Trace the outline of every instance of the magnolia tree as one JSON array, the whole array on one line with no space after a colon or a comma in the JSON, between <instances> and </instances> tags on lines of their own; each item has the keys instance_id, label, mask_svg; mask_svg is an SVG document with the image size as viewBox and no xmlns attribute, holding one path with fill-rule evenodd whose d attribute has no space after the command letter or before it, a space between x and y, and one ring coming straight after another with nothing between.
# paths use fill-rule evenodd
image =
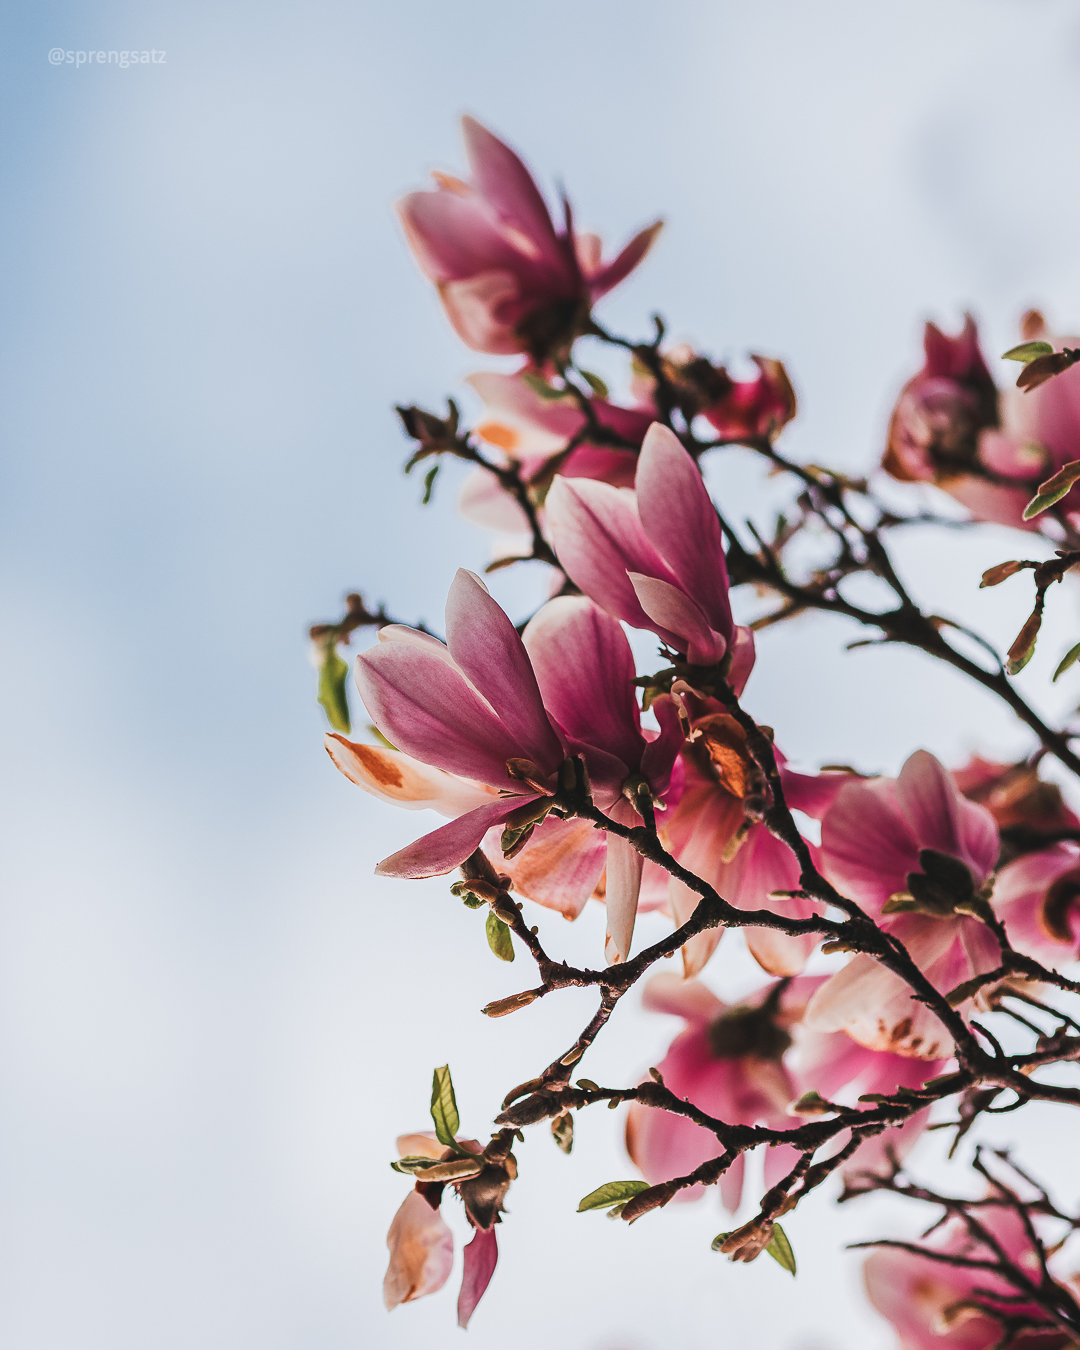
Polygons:
<instances>
[{"instance_id":1,"label":"magnolia tree","mask_svg":"<svg viewBox=\"0 0 1080 1350\"><path fill-rule=\"evenodd\" d=\"M1019 390L996 389L969 318L956 338L927 325L924 365L899 394L881 468L895 479L936 485L971 515L1039 536L1043 560L1006 560L984 574L985 587L1032 570L1035 608L1005 659L959 623L919 609L888 553L892 533L935 514L889 509L866 481L788 459L776 445L797 404L781 362L755 355L756 376L742 381L687 346L667 345L659 317L648 341L613 335L593 314L594 303L642 262L660 227L645 229L607 262L597 237L577 231L566 199L557 226L522 160L485 128L465 119L469 180L444 176L398 205L406 237L461 340L475 352L521 358L516 370L470 378L488 412L476 426L413 406L397 410L415 447L406 467L426 465L425 500L446 457L471 464L460 504L466 517L515 541L489 569L537 561L549 570L551 599L517 626L474 573L459 570L446 602L445 638L372 611L353 593L342 620L311 629L333 764L376 798L450 819L378 865L377 873L405 880L456 874L451 893L487 914L487 937L496 957L528 956L538 973L528 989L482 1009L501 1018L573 986L596 990L596 1013L564 1053L507 1092L489 1142L462 1137L448 1069L434 1070L431 1131L402 1135L395 1168L413 1183L389 1229L388 1308L439 1289L450 1274L453 1243L439 1206L456 1193L472 1226L457 1314L464 1327L497 1266L497 1231L524 1130L544 1123L569 1153L577 1111L627 1103L626 1145L641 1177L604 1184L580 1202L628 1221L716 1186L728 1211L741 1203L746 1153L763 1150L765 1188L754 1217L712 1244L735 1262L769 1254L794 1274L796 1260L779 1220L836 1173L845 1198L885 1190L934 1207L921 1242L877 1241L864 1269L870 1298L908 1345L988 1350L1021 1341L1057 1346L1080 1340L1080 1303L1055 1254L1080 1219L1062 1211L1012 1156L964 1144L973 1172L949 1194L929 1190L903 1170L905 1155L926 1128L954 1131L953 1151L981 1117L1041 1101L1080 1105L1054 1066L1080 1059L1080 984L1061 972L1080 955L1080 822L1039 768L1047 758L1080 776L1075 731L1048 726L1011 683L1035 646L1047 588L1080 560L1080 373L1080 352L1046 335L1038 314L1023 318ZM1011 765L976 759L954 772L917 747L895 779L831 765L812 775L791 769L771 728L758 724L739 701L755 667L755 632L810 610L847 617L873 642L911 645L952 667L1008 706L1030 734L1029 756ZM623 997L642 981L644 1007L683 1018L684 1028L642 1083L606 1087L578 1074ZM790 503L769 531L736 530L706 489L699 466L708 451L745 446L791 483ZM560 962L516 895L573 920L592 899L606 906L606 944L593 969ZM764 977L757 993L728 1005L698 978L728 928L739 928ZM613 403L602 380L579 364L580 338L606 343L630 363L630 401ZM355 658L355 682L371 725L369 741L351 741L343 645L364 625L378 628L378 643ZM671 934L641 950L633 946L636 914L654 908L671 918ZM742 586L765 600L750 626L735 624L729 595ZM639 674L625 629L654 634L659 656ZM847 596L857 573L873 576L883 601L867 609ZM831 975L802 974L816 950L850 955Z\"/></svg>"}]
</instances>

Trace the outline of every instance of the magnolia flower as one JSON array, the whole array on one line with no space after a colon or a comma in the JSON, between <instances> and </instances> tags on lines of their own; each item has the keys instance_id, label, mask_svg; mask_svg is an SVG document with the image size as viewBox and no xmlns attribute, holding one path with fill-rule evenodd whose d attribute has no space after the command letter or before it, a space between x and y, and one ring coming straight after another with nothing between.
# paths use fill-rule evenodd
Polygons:
<instances>
[{"instance_id":1,"label":"magnolia flower","mask_svg":"<svg viewBox=\"0 0 1080 1350\"><path fill-rule=\"evenodd\" d=\"M735 1008L724 1004L702 983L665 973L650 978L643 995L644 1008L681 1017L687 1024L657 1067L668 1090L716 1118L731 1124L764 1124L780 1130L794 1126L785 1110L795 1095L793 1083L781 1060L792 1041L787 1028L793 1019L789 1007L794 994L780 984L767 985ZM685 1174L725 1151L715 1135L685 1117L632 1102L626 1124L626 1150L651 1185ZM738 1208L743 1186L744 1156L740 1155L718 1181L722 1202L731 1213ZM793 1161L786 1147L767 1149L765 1161L766 1187L771 1186L790 1169ZM700 1185L677 1192L676 1200L691 1200L704 1193Z\"/></svg>"},{"instance_id":2,"label":"magnolia flower","mask_svg":"<svg viewBox=\"0 0 1080 1350\"><path fill-rule=\"evenodd\" d=\"M748 633L736 653L736 630L730 609L726 562L718 519L698 469L673 432L655 423L645 436L637 468L634 494L594 481L557 479L547 497L548 520L560 564L573 581L605 610L634 627L648 629L693 665L710 666L732 657L731 682L744 682L754 659Z\"/></svg>"},{"instance_id":3,"label":"magnolia flower","mask_svg":"<svg viewBox=\"0 0 1080 1350\"><path fill-rule=\"evenodd\" d=\"M529 353L540 363L583 328L592 304L626 277L644 257L660 229L659 222L636 235L614 260L602 264L598 237L574 232L569 205L564 200L565 226L557 232L537 186L522 161L505 144L469 116L461 124L473 179L468 184L446 174L435 174L437 190L411 193L397 204L407 239L423 271L437 286L451 324L469 348L491 354Z\"/></svg>"},{"instance_id":4,"label":"magnolia flower","mask_svg":"<svg viewBox=\"0 0 1080 1350\"><path fill-rule=\"evenodd\" d=\"M469 376L468 382L482 398L490 415L476 427L476 433L508 461L516 464L522 477L542 497L555 472L569 478L595 478L619 487L633 487L638 449L656 412L652 407L626 408L597 397L589 399L590 410L597 422L633 449L581 441L565 457L562 453L570 440L582 436L587 417L576 401L569 398L543 398L527 381L525 372L506 374L487 372ZM459 499L460 512L472 522L510 534L525 533L530 528L524 512L489 471L477 467L464 478Z\"/></svg>"},{"instance_id":5,"label":"magnolia flower","mask_svg":"<svg viewBox=\"0 0 1080 1350\"><path fill-rule=\"evenodd\" d=\"M1065 804L1058 784L1039 779L1038 764L1025 760L1010 764L996 763L974 755L967 764L953 772L954 781L965 797L986 807L991 813L1000 828L1019 825L1042 831L1080 828L1080 820Z\"/></svg>"},{"instance_id":6,"label":"magnolia flower","mask_svg":"<svg viewBox=\"0 0 1080 1350\"><path fill-rule=\"evenodd\" d=\"M799 890L801 868L793 852L746 812L748 803L764 806L764 778L747 750L745 734L738 722L715 700L700 698L683 685L676 685L688 720L689 740L682 753L686 781L679 803L664 825L664 839L677 860L735 906L744 909L763 909L799 920L821 911L821 905L804 897L773 898L773 892ZM753 926L743 929L749 950L765 971L776 976L798 975L819 939L813 935L792 936L773 929ZM820 819L850 775L835 774L816 777L792 772L777 754L787 804ZM683 948L684 973L690 977L704 967L725 931L718 927L693 936ZM676 925L686 922L701 898L675 877L669 882L669 902Z\"/></svg>"},{"instance_id":7,"label":"magnolia flower","mask_svg":"<svg viewBox=\"0 0 1080 1350\"><path fill-rule=\"evenodd\" d=\"M630 647L619 623L586 598L560 597L546 604L526 627L523 637L546 708L564 735L572 753L584 756L595 802L622 825L641 825L639 793L661 805L669 792L673 770L684 736L675 706L667 696L651 705L661 725L660 733L642 731L634 689L635 668ZM624 839L594 829L590 822L576 819L560 821L550 817L538 826L521 852L504 863L520 893L576 918L606 869L607 953L609 961L625 960L629 954L642 878L643 857Z\"/></svg>"},{"instance_id":8,"label":"magnolia flower","mask_svg":"<svg viewBox=\"0 0 1080 1350\"><path fill-rule=\"evenodd\" d=\"M969 315L960 334L952 339L930 322L925 326L925 367L902 389L890 423L883 468L898 480L932 482L966 506L977 519L1024 527L1022 512L1046 466L1046 455L1023 438L1001 431L997 389L980 351L975 323Z\"/></svg>"},{"instance_id":9,"label":"magnolia flower","mask_svg":"<svg viewBox=\"0 0 1080 1350\"><path fill-rule=\"evenodd\" d=\"M1074 846L1060 844L1043 851L1022 855L1003 867L996 880L993 900L994 910L1004 922L1010 940L1015 948L1052 967L1057 967L1077 959L1080 954L1080 854Z\"/></svg>"},{"instance_id":10,"label":"magnolia flower","mask_svg":"<svg viewBox=\"0 0 1080 1350\"><path fill-rule=\"evenodd\" d=\"M663 804L684 734L670 697L653 703L661 733L644 734L634 694L632 653L620 625L587 599L566 597L550 602L530 622L522 639L477 576L459 570L447 601L447 645L412 629L392 625L380 630L381 645L357 657L357 685L377 729L400 750L359 745L330 734L326 744L336 764L350 779L380 798L413 808L431 807L456 819L378 864L378 874L408 877L439 876L463 862L496 826L486 846L508 867L520 892L575 917L606 869L609 960L626 960L632 938L642 874L642 858L625 839L594 830L590 822L547 818L563 761L577 754L584 758L595 803L624 826L639 825L642 797Z\"/></svg>"},{"instance_id":11,"label":"magnolia flower","mask_svg":"<svg viewBox=\"0 0 1080 1350\"><path fill-rule=\"evenodd\" d=\"M1004 1315L1045 1320L1045 1314L1035 1305L1016 1301L1017 1289L991 1271L955 1266L901 1249L880 1248L871 1255L864 1266L864 1277L871 1304L894 1325L903 1350L990 1350L1002 1342L1002 1323L975 1305L998 1305ZM1039 1259L1020 1216L1010 1208L986 1205L974 1211L978 1222L997 1243L1008 1260L1038 1280ZM955 1217L936 1230L924 1244L927 1250L991 1263L1000 1259L991 1245L973 1237L963 1218ZM1037 1330L1021 1330L1010 1344L1042 1350L1054 1350L1069 1343L1069 1337L1052 1326Z\"/></svg>"},{"instance_id":12,"label":"magnolia flower","mask_svg":"<svg viewBox=\"0 0 1080 1350\"><path fill-rule=\"evenodd\" d=\"M516 1172L511 1154L506 1166L489 1165L478 1175L457 1183L418 1182L394 1216L387 1238L390 1260L384 1280L384 1301L388 1310L443 1288L451 1272L453 1257L453 1237L439 1210L445 1184L452 1184L463 1201L467 1217L475 1232L464 1250L462 1283L457 1306L459 1326L465 1329L494 1272L499 1253L494 1225L499 1222L504 1194ZM447 1161L458 1157L427 1132L401 1136L397 1141L399 1156ZM477 1140L458 1140L469 1153L479 1154L483 1151Z\"/></svg>"},{"instance_id":13,"label":"magnolia flower","mask_svg":"<svg viewBox=\"0 0 1080 1350\"><path fill-rule=\"evenodd\" d=\"M844 785L822 824L822 854L828 878L888 931L896 934L925 977L943 994L1000 965L1000 954L991 930L970 914L995 865L999 844L996 823L988 810L963 798L945 768L927 751L917 751L907 760L897 780L882 778ZM905 981L865 954L858 954L813 996L806 1019L819 1030L843 1030L867 1047L930 1060L949 1054L950 1038L937 1016L915 999Z\"/></svg>"}]
</instances>

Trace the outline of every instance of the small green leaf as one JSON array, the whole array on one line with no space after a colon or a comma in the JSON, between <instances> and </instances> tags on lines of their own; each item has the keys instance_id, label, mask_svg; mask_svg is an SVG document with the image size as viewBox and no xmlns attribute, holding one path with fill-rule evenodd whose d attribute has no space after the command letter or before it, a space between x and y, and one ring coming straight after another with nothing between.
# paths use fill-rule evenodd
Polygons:
<instances>
[{"instance_id":1,"label":"small green leaf","mask_svg":"<svg viewBox=\"0 0 1080 1350\"><path fill-rule=\"evenodd\" d=\"M461 1151L455 1137L461 1125L449 1067L445 1065L434 1070L430 1110L437 1138L443 1145Z\"/></svg>"},{"instance_id":2,"label":"small green leaf","mask_svg":"<svg viewBox=\"0 0 1080 1350\"><path fill-rule=\"evenodd\" d=\"M350 666L338 654L334 646L326 647L325 658L319 672L318 701L323 708L329 722L336 731L346 734L350 733L351 726L346 687Z\"/></svg>"},{"instance_id":3,"label":"small green leaf","mask_svg":"<svg viewBox=\"0 0 1080 1350\"><path fill-rule=\"evenodd\" d=\"M1038 494L1027 504L1022 514L1026 522L1055 504L1065 496L1080 477L1080 461L1073 461L1063 466L1061 470L1039 486Z\"/></svg>"},{"instance_id":4,"label":"small green leaf","mask_svg":"<svg viewBox=\"0 0 1080 1350\"><path fill-rule=\"evenodd\" d=\"M1002 358L1026 364L1039 357L1052 354L1054 349L1049 342L1037 341L1028 341L1015 346L1002 354Z\"/></svg>"},{"instance_id":5,"label":"small green leaf","mask_svg":"<svg viewBox=\"0 0 1080 1350\"><path fill-rule=\"evenodd\" d=\"M609 389L605 382L596 374L588 370L580 369L580 374L595 394L604 399L609 398Z\"/></svg>"},{"instance_id":6,"label":"small green leaf","mask_svg":"<svg viewBox=\"0 0 1080 1350\"><path fill-rule=\"evenodd\" d=\"M720 1232L711 1242L711 1250L715 1251L719 1251L724 1243L734 1230Z\"/></svg>"},{"instance_id":7,"label":"small green leaf","mask_svg":"<svg viewBox=\"0 0 1080 1350\"><path fill-rule=\"evenodd\" d=\"M515 952L509 927L496 916L494 912L489 912L486 922L486 934L489 946L494 954L501 960L511 962L515 959Z\"/></svg>"},{"instance_id":8,"label":"small green leaf","mask_svg":"<svg viewBox=\"0 0 1080 1350\"><path fill-rule=\"evenodd\" d=\"M796 1273L796 1260L790 1243L784 1231L778 1223L773 1225L773 1237L765 1248L766 1252L794 1277Z\"/></svg>"},{"instance_id":9,"label":"small green leaf","mask_svg":"<svg viewBox=\"0 0 1080 1350\"><path fill-rule=\"evenodd\" d=\"M1059 664L1052 678L1052 682L1056 682L1059 676L1075 664L1080 656L1080 643L1077 643L1068 651Z\"/></svg>"},{"instance_id":10,"label":"small green leaf","mask_svg":"<svg viewBox=\"0 0 1080 1350\"><path fill-rule=\"evenodd\" d=\"M566 398L566 391L551 386L543 377L531 372L525 372L522 377L527 386L542 399L550 401Z\"/></svg>"},{"instance_id":11,"label":"small green leaf","mask_svg":"<svg viewBox=\"0 0 1080 1350\"><path fill-rule=\"evenodd\" d=\"M426 506L431 502L435 480L439 471L440 466L437 462L426 474L424 480L424 490L421 504Z\"/></svg>"},{"instance_id":12,"label":"small green leaf","mask_svg":"<svg viewBox=\"0 0 1080 1350\"><path fill-rule=\"evenodd\" d=\"M577 1212L607 1208L613 1205L625 1203L635 1195L649 1188L649 1184L641 1179L607 1183L590 1193L580 1201Z\"/></svg>"}]
</instances>

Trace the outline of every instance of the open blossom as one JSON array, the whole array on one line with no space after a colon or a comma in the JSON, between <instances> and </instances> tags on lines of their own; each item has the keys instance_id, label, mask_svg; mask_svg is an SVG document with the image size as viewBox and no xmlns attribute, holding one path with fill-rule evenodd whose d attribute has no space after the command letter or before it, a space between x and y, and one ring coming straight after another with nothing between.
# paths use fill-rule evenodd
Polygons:
<instances>
[{"instance_id":1,"label":"open blossom","mask_svg":"<svg viewBox=\"0 0 1080 1350\"><path fill-rule=\"evenodd\" d=\"M541 363L551 352L565 346L583 326L592 304L626 277L644 257L661 227L657 223L635 236L612 261L602 262L599 238L574 232L568 203L564 203L565 225L557 230L534 180L518 156L474 119L465 116L462 128L472 176L468 183L444 174L436 174L437 191L412 192L397 205L406 235L424 273L437 285L446 313L458 334L472 350L494 354L528 353Z\"/></svg>"},{"instance_id":2,"label":"open blossom","mask_svg":"<svg viewBox=\"0 0 1080 1350\"><path fill-rule=\"evenodd\" d=\"M1046 465L1046 455L1022 435L1011 434L1001 428L998 391L981 353L975 323L969 315L959 336L949 337L930 322L925 326L925 366L904 386L892 415L882 467L897 480L933 482L969 509L976 518L1026 528L1021 513Z\"/></svg>"},{"instance_id":3,"label":"open blossom","mask_svg":"<svg viewBox=\"0 0 1080 1350\"><path fill-rule=\"evenodd\" d=\"M598 397L589 398L590 410L598 424L627 446L593 443L586 437L564 456L567 443L582 436L587 417L575 400L543 398L525 379L526 371L509 374L486 372L471 376L468 381L484 401L488 415L476 428L476 433L508 461L517 465L523 479L542 494L555 472L569 478L595 478L618 487L632 487L640 445L656 413L652 407L624 407ZM463 482L458 504L463 515L472 522L510 534L528 532L529 525L523 511L489 471L478 467L470 472Z\"/></svg>"},{"instance_id":4,"label":"open blossom","mask_svg":"<svg viewBox=\"0 0 1080 1350\"><path fill-rule=\"evenodd\" d=\"M765 784L747 748L745 734L738 722L716 700L703 699L677 684L688 722L688 741L682 752L685 781L680 801L663 826L664 840L679 863L708 883L731 904L743 909L764 909L797 920L821 911L821 905L805 897L773 898L773 892L799 890L801 868L793 852L760 822L747 814L747 806L756 800L760 812ZM794 936L766 927L748 927L743 930L749 950L765 971L776 976L798 975L819 939L813 935ZM819 819L850 775L832 774L815 777L792 772L777 755L787 803ZM695 975L710 958L725 930L718 926L696 935L683 947L684 974ZM695 910L700 896L674 877L668 887L672 916L677 924L683 924Z\"/></svg>"},{"instance_id":5,"label":"open blossom","mask_svg":"<svg viewBox=\"0 0 1080 1350\"><path fill-rule=\"evenodd\" d=\"M895 933L928 980L943 994L1000 964L999 948L989 928L962 910L974 901L993 870L999 847L997 825L988 810L962 797L947 770L927 751L917 751L907 760L897 780L881 778L845 785L823 819L822 856L828 878L890 932ZM808 1022L820 1030L843 1030L866 1047L933 1060L949 1054L951 1041L942 1023L925 1005L912 998L907 983L867 955L858 953L817 992L808 1009Z\"/></svg>"},{"instance_id":6,"label":"open blossom","mask_svg":"<svg viewBox=\"0 0 1080 1350\"><path fill-rule=\"evenodd\" d=\"M1080 852L1072 845L1058 844L1042 851L1021 855L1002 868L996 880L993 901L995 911L1004 922L1011 943L1018 950L1051 967L1058 967L1076 960L1080 954Z\"/></svg>"},{"instance_id":7,"label":"open blossom","mask_svg":"<svg viewBox=\"0 0 1080 1350\"><path fill-rule=\"evenodd\" d=\"M819 1033L801 1024L808 1000L827 977L804 977L766 985L734 1008L723 1004L704 984L665 973L650 979L642 1000L647 1009L681 1017L687 1023L657 1067L668 1089L710 1115L729 1124L764 1124L779 1131L797 1128L799 1122L787 1108L810 1090L831 1101L846 1087L852 1100L859 1093L894 1093L901 1086L917 1087L940 1071L945 1061L929 1063L865 1049L842 1033ZM632 1102L627 1120L626 1141L631 1157L652 1185L685 1174L724 1151L713 1133L681 1116ZM891 1154L903 1158L925 1128L929 1111L924 1109L900 1126L865 1141L842 1169L852 1182L862 1173L885 1171ZM766 1187L775 1184L798 1161L798 1151L788 1144L768 1147L764 1163ZM719 1181L722 1202L733 1212L738 1206L743 1186L744 1160L741 1155ZM700 1186L677 1192L677 1200L693 1199L703 1194Z\"/></svg>"},{"instance_id":8,"label":"open blossom","mask_svg":"<svg viewBox=\"0 0 1080 1350\"><path fill-rule=\"evenodd\" d=\"M1039 778L1038 763L1027 760L1005 764L985 760L974 755L965 766L953 771L954 780L965 797L986 807L992 814L999 827L1024 826L1041 831L1080 828L1080 819L1065 805L1059 785Z\"/></svg>"},{"instance_id":9,"label":"open blossom","mask_svg":"<svg viewBox=\"0 0 1080 1350\"><path fill-rule=\"evenodd\" d=\"M548 603L530 622L522 638L476 576L460 570L447 601L447 645L414 630L391 625L380 631L381 644L357 658L357 685L377 729L400 750L358 745L333 734L327 737L328 751L345 775L376 796L413 808L430 806L454 820L378 864L379 874L412 877L440 875L463 862L495 827L487 847L509 868L519 892L574 917L606 871L609 960L625 960L629 952L641 886L642 859L626 840L594 830L589 822L546 817L564 759L577 754L585 759L595 803L624 826L642 823L635 801L643 793L662 806L684 736L670 698L654 703L661 733L644 734L634 694L632 654L620 624L586 599L565 597Z\"/></svg>"},{"instance_id":10,"label":"open blossom","mask_svg":"<svg viewBox=\"0 0 1080 1350\"><path fill-rule=\"evenodd\" d=\"M548 496L548 518L559 561L574 583L611 614L634 627L651 630L672 650L683 654L692 665L712 666L732 656L731 682L741 688L752 665L752 646L748 633L738 644L728 596L729 586L721 533L716 513L695 463L670 429L654 423L644 438L632 493L596 481L557 479Z\"/></svg>"},{"instance_id":11,"label":"open blossom","mask_svg":"<svg viewBox=\"0 0 1080 1350\"><path fill-rule=\"evenodd\" d=\"M571 752L584 757L595 802L622 825L637 826L643 822L635 802L635 783L662 807L684 735L672 699L664 697L652 705L662 728L659 734L643 731L633 685L635 670L631 650L619 622L583 597L559 597L545 605L526 627L523 636L546 708L564 733ZM548 819L536 828L523 850L505 864L519 892L575 918L605 872L609 961L625 960L629 953L641 885L643 858L626 840L594 829L588 821Z\"/></svg>"},{"instance_id":12,"label":"open blossom","mask_svg":"<svg viewBox=\"0 0 1080 1350\"><path fill-rule=\"evenodd\" d=\"M704 984L666 973L654 976L646 986L642 1004L650 1010L682 1017L687 1024L658 1066L666 1087L703 1111L730 1124L762 1124L786 1130L795 1124L785 1112L795 1093L793 1083L781 1060L792 1041L785 1026L792 1020L786 1010L789 993L777 984L767 986L733 1009L720 1001ZM716 1136L684 1117L631 1102L625 1137L629 1154L651 1185L682 1175L724 1152ZM723 1204L734 1213L741 1197L745 1165L741 1154L720 1178L719 1187ZM766 1186L773 1184L791 1167L787 1147L766 1151ZM703 1193L703 1187L692 1187L677 1193L676 1200L695 1199Z\"/></svg>"},{"instance_id":13,"label":"open blossom","mask_svg":"<svg viewBox=\"0 0 1080 1350\"><path fill-rule=\"evenodd\" d=\"M992 1271L959 1267L905 1250L882 1248L872 1253L864 1265L864 1279L871 1303L895 1327L903 1350L991 1350L1002 1342L1002 1322L973 1305L995 1306L995 1294L1002 1298L998 1306L1003 1314L1045 1321L1045 1315L1038 1306L1015 1301L1017 1289ZM1011 1263L1038 1280L1039 1260L1019 1214L1007 1207L981 1206L973 1214ZM991 1245L975 1238L962 1218L953 1218L936 1230L924 1244L927 1250L991 1263L1000 1259ZM1057 1350L1071 1342L1068 1336L1054 1327L1021 1330L1009 1343L1030 1350Z\"/></svg>"},{"instance_id":14,"label":"open blossom","mask_svg":"<svg viewBox=\"0 0 1080 1350\"><path fill-rule=\"evenodd\" d=\"M390 1258L383 1285L384 1301L388 1310L441 1289L450 1275L453 1258L453 1237L439 1210L446 1184L451 1184L462 1200L474 1235L464 1250L463 1273L457 1308L459 1326L465 1328L490 1282L499 1258L495 1226L499 1221L506 1190L517 1171L512 1155L501 1165L488 1164L478 1175L460 1182L444 1183L418 1181L395 1215L386 1239ZM460 1157L426 1132L401 1136L398 1141L399 1156L448 1161ZM467 1152L479 1155L483 1150L477 1140L458 1140Z\"/></svg>"}]
</instances>

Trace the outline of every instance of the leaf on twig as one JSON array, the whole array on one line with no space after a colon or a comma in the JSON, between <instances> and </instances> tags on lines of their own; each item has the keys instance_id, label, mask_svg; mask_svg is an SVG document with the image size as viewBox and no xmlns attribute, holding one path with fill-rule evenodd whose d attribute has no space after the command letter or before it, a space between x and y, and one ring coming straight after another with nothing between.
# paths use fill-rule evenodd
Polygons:
<instances>
[{"instance_id":1,"label":"leaf on twig","mask_svg":"<svg viewBox=\"0 0 1080 1350\"><path fill-rule=\"evenodd\" d=\"M1028 618L1007 654L1006 670L1009 675L1015 675L1021 671L1030 660L1034 652L1037 638L1042 622L1041 608L1036 608Z\"/></svg>"},{"instance_id":2,"label":"leaf on twig","mask_svg":"<svg viewBox=\"0 0 1080 1350\"><path fill-rule=\"evenodd\" d=\"M607 385L599 376L592 372L584 369L579 369L579 373L595 394L604 399L609 398L609 390Z\"/></svg>"},{"instance_id":3,"label":"leaf on twig","mask_svg":"<svg viewBox=\"0 0 1080 1350\"><path fill-rule=\"evenodd\" d=\"M1080 460L1068 463L1057 473L1040 485L1037 494L1024 508L1023 519L1028 521L1055 504L1065 496L1080 477Z\"/></svg>"},{"instance_id":4,"label":"leaf on twig","mask_svg":"<svg viewBox=\"0 0 1080 1350\"><path fill-rule=\"evenodd\" d=\"M436 478L439 472L440 465L437 463L429 469L424 478L424 489L421 504L426 506L431 502Z\"/></svg>"},{"instance_id":5,"label":"leaf on twig","mask_svg":"<svg viewBox=\"0 0 1080 1350\"><path fill-rule=\"evenodd\" d=\"M461 1151L456 1139L456 1135L461 1125L450 1071L447 1064L434 1070L430 1111L438 1140L445 1146Z\"/></svg>"},{"instance_id":6,"label":"leaf on twig","mask_svg":"<svg viewBox=\"0 0 1080 1350\"><path fill-rule=\"evenodd\" d=\"M332 643L325 648L325 656L319 671L318 693L317 698L325 713L330 724L336 731L347 734L352 730L346 688L350 665L338 655Z\"/></svg>"},{"instance_id":7,"label":"leaf on twig","mask_svg":"<svg viewBox=\"0 0 1080 1350\"><path fill-rule=\"evenodd\" d=\"M1059 676L1075 664L1080 656L1080 643L1076 643L1065 655L1057 667L1052 678L1052 682L1056 682Z\"/></svg>"},{"instance_id":8,"label":"leaf on twig","mask_svg":"<svg viewBox=\"0 0 1080 1350\"><path fill-rule=\"evenodd\" d=\"M627 1181L616 1181L603 1185L587 1195L580 1201L577 1212L606 1208L618 1204L623 1204L641 1192L650 1188L649 1184L642 1180L629 1180Z\"/></svg>"},{"instance_id":9,"label":"leaf on twig","mask_svg":"<svg viewBox=\"0 0 1080 1350\"><path fill-rule=\"evenodd\" d=\"M773 1237L764 1249L771 1257L794 1277L797 1273L796 1260L790 1242L780 1224L773 1224Z\"/></svg>"},{"instance_id":10,"label":"leaf on twig","mask_svg":"<svg viewBox=\"0 0 1080 1350\"><path fill-rule=\"evenodd\" d=\"M567 398L567 391L554 387L540 375L526 371L522 377L527 386L540 398L549 401Z\"/></svg>"},{"instance_id":11,"label":"leaf on twig","mask_svg":"<svg viewBox=\"0 0 1080 1350\"><path fill-rule=\"evenodd\" d=\"M509 927L490 910L486 922L486 936L491 951L502 961L513 962L515 958L515 952Z\"/></svg>"},{"instance_id":12,"label":"leaf on twig","mask_svg":"<svg viewBox=\"0 0 1080 1350\"><path fill-rule=\"evenodd\" d=\"M1010 349L1002 354L1002 358L1027 364L1042 356L1053 354L1053 346L1049 342L1035 340L1024 342Z\"/></svg>"}]
</instances>

